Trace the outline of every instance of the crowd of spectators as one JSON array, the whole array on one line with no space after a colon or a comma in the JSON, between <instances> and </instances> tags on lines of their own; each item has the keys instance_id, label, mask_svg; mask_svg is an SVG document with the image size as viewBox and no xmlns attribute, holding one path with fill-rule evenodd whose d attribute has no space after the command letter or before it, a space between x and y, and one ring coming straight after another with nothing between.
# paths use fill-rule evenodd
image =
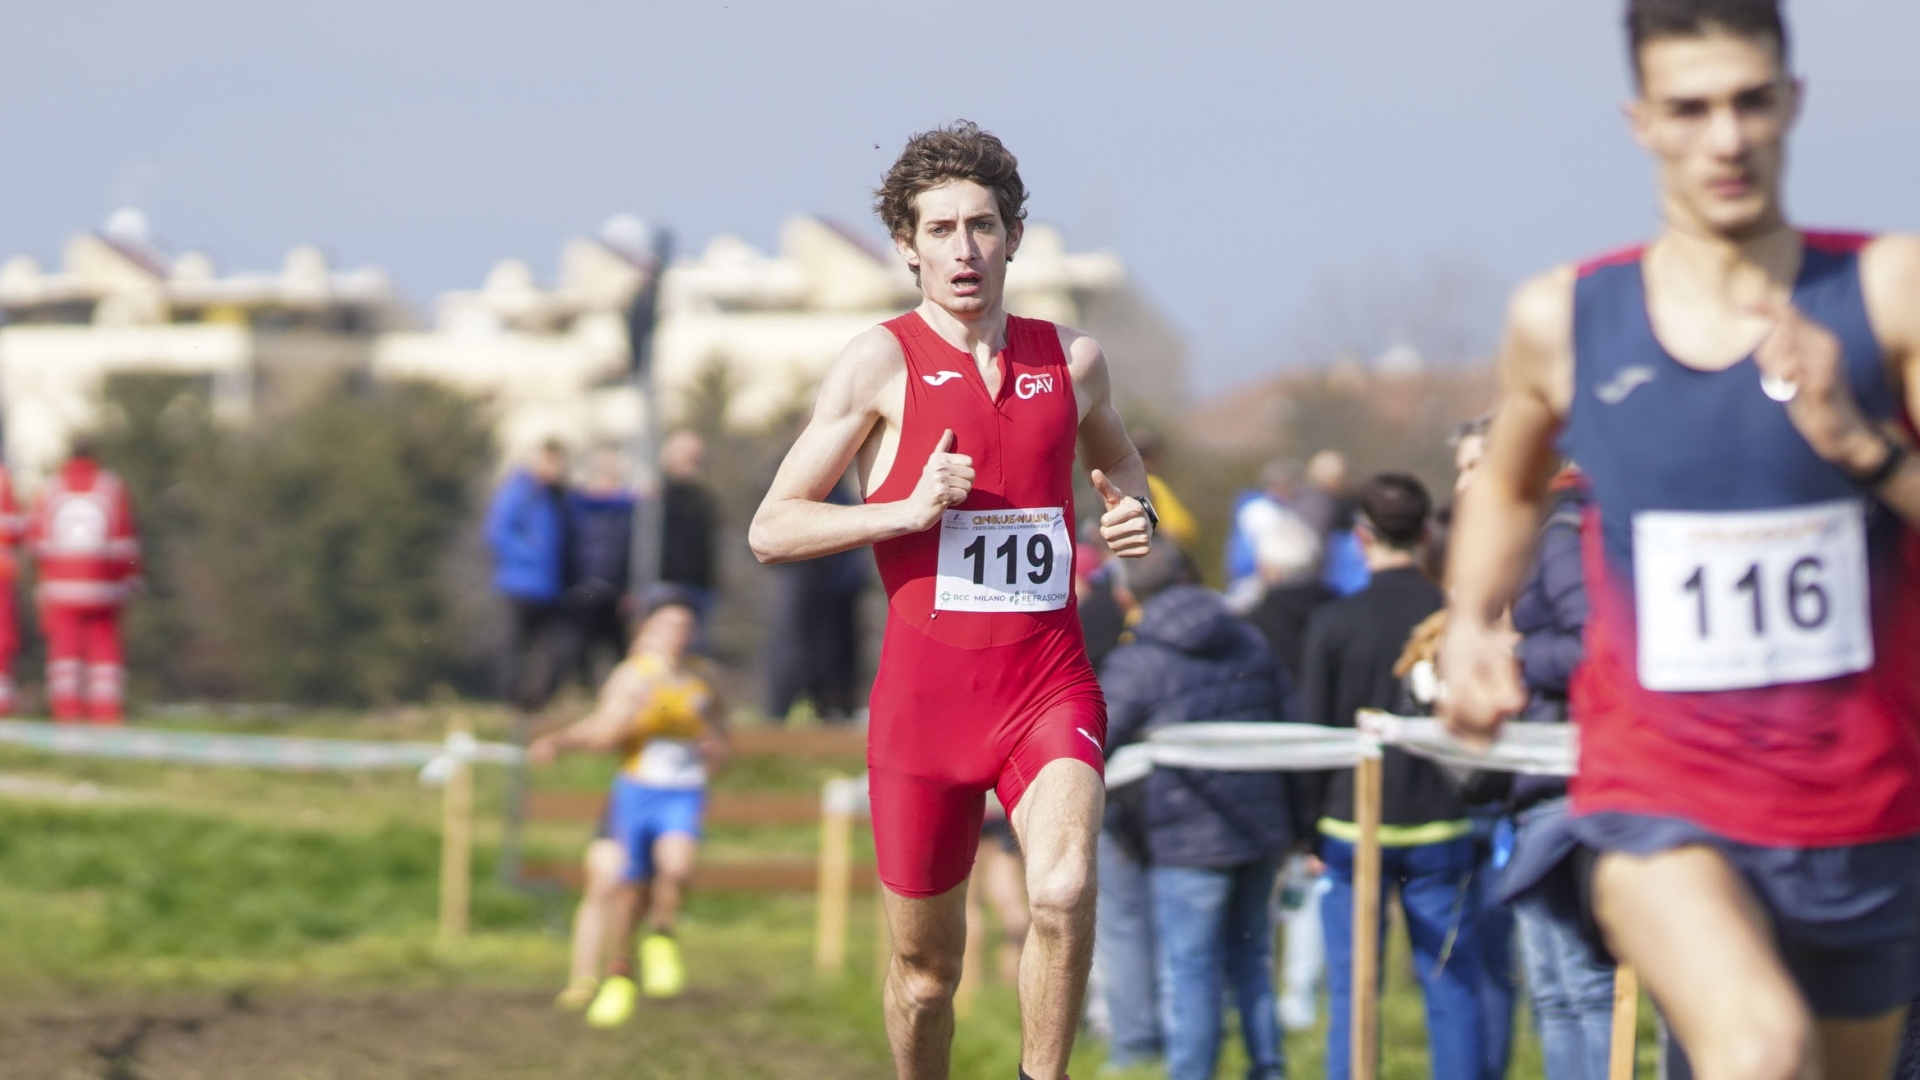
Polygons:
<instances>
[{"instance_id":1,"label":"crowd of spectators","mask_svg":"<svg viewBox=\"0 0 1920 1080\"><path fill-rule=\"evenodd\" d=\"M486 513L485 534L494 564L493 582L506 612L505 649L499 671L501 696L525 714L539 713L566 679L574 678L591 693L628 650L628 626L634 614L635 526L639 496L628 475L626 459L616 447L591 450L581 482L574 485L566 446L555 438L539 444L500 484ZM657 570L648 580L653 589L672 593L700 615L703 629L713 607L717 584L718 517L716 500L701 478L705 446L696 434L680 431L662 443L658 543L643 548L657 553Z\"/></svg>"},{"instance_id":2,"label":"crowd of spectators","mask_svg":"<svg viewBox=\"0 0 1920 1080\"><path fill-rule=\"evenodd\" d=\"M1136 564L1081 567L1080 609L1110 707L1109 756L1167 724L1227 720L1352 726L1357 709L1430 712L1437 688L1432 657L1442 628L1444 547L1450 515L1413 476L1388 472L1351 487L1340 455L1323 451L1306 463L1274 462L1235 504L1223 562L1229 587L1220 595L1201 587L1191 547L1167 543ZM1124 1067L1162 1058L1172 1080L1213 1076L1222 1037L1222 1002L1237 1004L1251 1078L1284 1076L1281 1028L1311 1026L1322 1001L1328 1013L1326 1076L1346 1077L1349 1064L1355 817L1352 772L1259 774L1163 769L1113 791L1101 841L1095 1013L1110 1039L1110 1061ZM1500 871L1566 803L1563 783L1454 772L1389 747L1383 762L1381 910L1397 900L1424 1002L1431 1070L1441 1080L1496 1080L1507 1073L1517 998L1524 982L1552 1080L1605 1076L1614 971L1570 906L1571 881L1514 908L1499 899ZM1518 656L1533 697L1525 722L1568 723L1567 683L1580 658L1586 604L1578 549L1584 485L1571 467L1558 476L1535 562L1513 611ZM1488 429L1482 417L1455 433L1456 495L1471 481ZM1276 912L1286 915L1284 986L1272 980Z\"/></svg>"}]
</instances>

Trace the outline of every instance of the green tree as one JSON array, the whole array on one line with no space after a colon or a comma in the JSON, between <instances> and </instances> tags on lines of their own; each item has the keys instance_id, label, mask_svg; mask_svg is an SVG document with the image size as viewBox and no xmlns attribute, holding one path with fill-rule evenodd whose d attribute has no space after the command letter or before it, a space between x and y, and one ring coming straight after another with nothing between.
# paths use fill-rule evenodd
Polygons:
<instances>
[{"instance_id":1,"label":"green tree","mask_svg":"<svg viewBox=\"0 0 1920 1080\"><path fill-rule=\"evenodd\" d=\"M474 521L479 492L493 455L492 439L474 403L439 388L405 383L341 391L245 430L217 425L199 387L136 381L109 388L120 421L103 447L103 457L127 478L142 519L149 554L151 595L135 609L130 664L145 691L159 696L355 704L417 699L438 681L469 681L475 665L467 651L447 556Z\"/></svg>"}]
</instances>

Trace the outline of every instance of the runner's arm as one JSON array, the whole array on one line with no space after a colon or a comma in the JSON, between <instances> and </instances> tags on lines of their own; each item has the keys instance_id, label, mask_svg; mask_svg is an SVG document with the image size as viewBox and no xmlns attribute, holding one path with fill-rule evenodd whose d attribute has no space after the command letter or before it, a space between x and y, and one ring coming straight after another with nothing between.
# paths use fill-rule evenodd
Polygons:
<instances>
[{"instance_id":1,"label":"runner's arm","mask_svg":"<svg viewBox=\"0 0 1920 1080\"><path fill-rule=\"evenodd\" d=\"M1078 453L1105 508L1099 523L1102 538L1117 557L1141 557L1150 550L1153 529L1143 501L1150 489L1146 469L1113 402L1109 369L1098 342L1088 335L1062 328L1062 345L1067 354L1077 402L1083 410L1078 433Z\"/></svg>"},{"instance_id":2,"label":"runner's arm","mask_svg":"<svg viewBox=\"0 0 1920 1080\"><path fill-rule=\"evenodd\" d=\"M1449 545L1450 616L1441 654L1441 675L1446 688L1438 710L1454 734L1473 742L1489 741L1503 719L1524 706L1526 699L1513 653L1513 636L1504 618L1530 557L1548 483L1557 463L1553 443L1571 396L1573 270L1564 267L1521 286L1512 302L1500 360L1501 391L1484 461L1463 497Z\"/></svg>"},{"instance_id":3,"label":"runner's arm","mask_svg":"<svg viewBox=\"0 0 1920 1080\"><path fill-rule=\"evenodd\" d=\"M1895 369L1909 422L1920 425L1920 237L1899 235L1880 238L1863 253L1862 279L1872 323ZM1912 528L1920 528L1920 463L1910 454L1894 474L1873 493ZM1858 476L1878 466L1886 449L1878 438L1863 441L1866 448L1855 447L1847 468ZM1888 433L1890 437L1907 442L1903 433Z\"/></svg>"},{"instance_id":4,"label":"runner's arm","mask_svg":"<svg viewBox=\"0 0 1920 1080\"><path fill-rule=\"evenodd\" d=\"M603 687L595 708L588 716L537 739L529 748L529 755L536 761L549 760L560 753L571 751L607 752L616 749L629 732L633 718L649 692L648 679L628 665L623 664L615 668Z\"/></svg>"},{"instance_id":5,"label":"runner's arm","mask_svg":"<svg viewBox=\"0 0 1920 1080\"><path fill-rule=\"evenodd\" d=\"M705 681L709 691L701 713L705 729L699 741L699 751L708 768L716 771L723 767L731 755L729 724L731 706L722 689L714 666L702 658L694 657L691 664L693 671Z\"/></svg>"},{"instance_id":6,"label":"runner's arm","mask_svg":"<svg viewBox=\"0 0 1920 1080\"><path fill-rule=\"evenodd\" d=\"M938 450L928 462L920 484L908 499L892 503L837 505L825 501L881 418L881 395L901 372L900 349L888 330L877 326L854 339L830 367L821 386L811 419L784 460L749 529L749 545L762 563L782 563L826 556L932 527L946 506L964 499L964 487L957 498L935 502L933 479L937 466L944 470L939 479L961 476L970 484L973 475L968 458ZM896 459L893 468L911 467L911 463Z\"/></svg>"},{"instance_id":7,"label":"runner's arm","mask_svg":"<svg viewBox=\"0 0 1920 1080\"><path fill-rule=\"evenodd\" d=\"M1136 499L1148 493L1147 472L1112 400L1110 367L1097 341L1089 335L1062 328L1063 344L1067 353L1076 396L1082 404L1082 416L1078 432L1078 449L1081 462L1090 472L1099 471L1121 492Z\"/></svg>"}]
</instances>

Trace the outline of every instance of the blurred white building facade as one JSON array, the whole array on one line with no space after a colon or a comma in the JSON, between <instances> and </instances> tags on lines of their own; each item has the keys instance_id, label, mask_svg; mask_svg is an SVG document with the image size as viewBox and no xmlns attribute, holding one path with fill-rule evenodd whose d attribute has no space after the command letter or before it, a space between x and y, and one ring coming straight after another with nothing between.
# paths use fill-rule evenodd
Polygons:
<instances>
[{"instance_id":1,"label":"blurred white building facade","mask_svg":"<svg viewBox=\"0 0 1920 1080\"><path fill-rule=\"evenodd\" d=\"M419 326L380 270L334 271L316 248L296 248L277 273L219 275L204 254L169 255L153 245L138 214L122 211L102 230L69 240L61 270L49 273L23 255L0 265L0 395L7 461L28 484L58 463L73 432L102 423L101 405L109 378L120 373L172 374L207 379L219 416L243 425L353 378L430 380L461 389L489 403L504 462L549 436L574 444L630 443L641 435L645 404L630 383L627 310L648 275L630 242L638 223L616 218L597 239L573 239L563 246L557 279L544 287L518 258L498 262L478 290L444 293L433 305L431 326ZM653 360L662 416L669 425L717 381L726 385L726 423L743 432L782 422L802 409L828 364L855 334L916 304L919 293L895 253L872 250L857 236L814 217L786 221L776 254L764 254L732 235L714 239L701 254L673 261L661 281ZM1009 306L1015 313L1077 325L1102 339L1125 402L1167 413L1185 400L1185 355L1177 335L1131 285L1119 259L1110 253L1069 253L1056 230L1032 225L1008 276Z\"/></svg>"}]
</instances>

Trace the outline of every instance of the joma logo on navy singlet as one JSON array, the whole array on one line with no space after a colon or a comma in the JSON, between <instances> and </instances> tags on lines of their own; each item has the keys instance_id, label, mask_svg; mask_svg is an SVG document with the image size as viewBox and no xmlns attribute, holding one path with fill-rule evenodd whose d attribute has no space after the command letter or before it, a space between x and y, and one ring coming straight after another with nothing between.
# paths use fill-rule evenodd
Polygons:
<instances>
[{"instance_id":1,"label":"joma logo on navy singlet","mask_svg":"<svg viewBox=\"0 0 1920 1080\"><path fill-rule=\"evenodd\" d=\"M1023 373L1016 378L1015 393L1022 400L1028 400L1039 394L1052 392L1054 388L1054 376L1050 374L1039 375Z\"/></svg>"},{"instance_id":2,"label":"joma logo on navy singlet","mask_svg":"<svg viewBox=\"0 0 1920 1080\"><path fill-rule=\"evenodd\" d=\"M1595 396L1605 405L1617 405L1621 403L1638 388L1654 380L1655 373L1653 368L1646 366L1633 366L1621 370L1611 381L1595 389Z\"/></svg>"}]
</instances>

